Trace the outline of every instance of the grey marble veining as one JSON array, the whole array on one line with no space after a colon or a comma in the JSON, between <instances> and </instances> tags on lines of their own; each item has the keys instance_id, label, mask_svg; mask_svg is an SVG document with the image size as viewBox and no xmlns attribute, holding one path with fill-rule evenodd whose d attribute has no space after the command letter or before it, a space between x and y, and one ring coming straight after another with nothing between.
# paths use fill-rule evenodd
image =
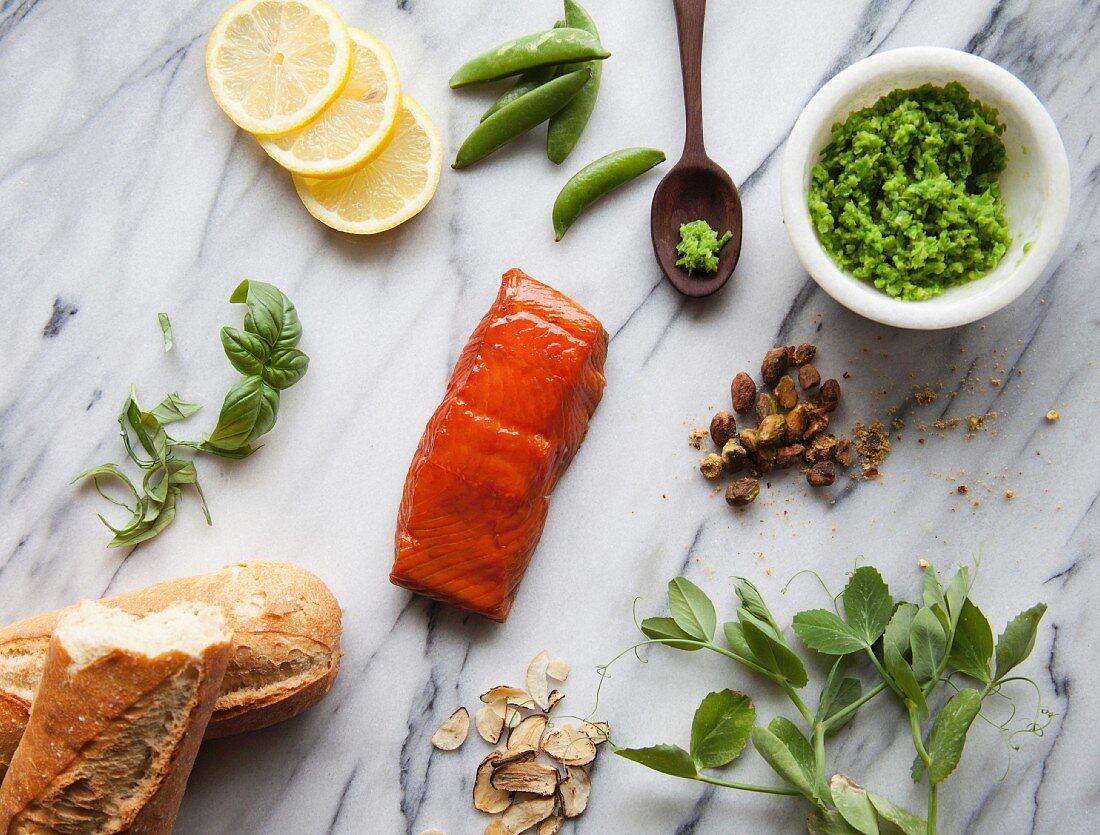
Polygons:
<instances>
[{"instance_id":1,"label":"grey marble veining","mask_svg":"<svg viewBox=\"0 0 1100 835\"><path fill-rule=\"evenodd\" d=\"M623 145L658 145L675 157L682 139L674 21L667 0L589 0L612 57L592 125L563 171L546 162L535 134L466 173L445 170L436 199L418 220L376 241L329 233L301 208L288 177L224 117L209 95L202 65L206 36L226 2L66 3L55 0L11 0L0 4L0 269L4 283L0 345L0 608L4 620L255 555L301 562L330 583L345 608L345 665L332 694L308 714L273 729L204 745L176 829L183 833L479 833L486 822L467 803L480 740L455 753L434 752L427 740L440 720L496 682L519 679L530 656L544 647L574 663L567 704L582 716L594 705L596 668L635 640L632 613L661 610L666 579L684 570L732 614L731 575L749 576L773 602L781 620L825 600L814 581L790 576L811 566L836 590L854 564L872 561L897 591L916 592L921 557L945 569L981 558L976 596L995 628L1040 598L1051 606L1026 667L1055 717L1042 737L1006 738L976 725L959 770L941 792L941 833L1084 833L1100 831L1098 619L1089 591L1097 585L1098 301L1100 4L1057 0L710 3L704 76L708 148L741 185L746 219L743 256L731 285L707 304L688 304L662 282L648 246L648 207L655 174L594 208L556 245L548 217L556 189L579 164ZM858 319L822 294L797 264L779 218L778 165L784 140L804 103L835 72L872 52L919 43L967 49L1001 64L1029 84L1055 117L1070 156L1074 195L1064 243L1042 280L1016 304L980 323L939 334L895 331ZM555 493L545 534L510 619L503 627L413 598L387 583L395 513L409 458L464 342L512 265L553 284L599 315L611 336L607 393L579 456ZM201 462L215 525L207 527L189 496L170 531L133 551L106 551L97 496L67 483L82 468L121 456L114 418L131 382L149 402L174 389L210 406L191 423L206 430L233 374L217 343L217 327L241 318L226 296L243 276L276 282L299 306L312 365L305 381L285 394L278 426L262 453L243 463ZM730 377L774 344L816 340L825 372L851 371L839 420L902 418L906 423L878 482L843 482L824 494L808 494L796 476L775 477L750 512L735 515L701 483L685 436L725 400ZM446 79L460 58L556 18L556 3L334 0L348 21L380 36L394 52L405 88L435 116L450 156L488 100L487 93L447 90ZM700 788L607 756L596 764L592 806L568 833L803 832L804 805ZM621 743L686 742L694 705L711 688L746 688L765 717L787 709L774 692L714 658L660 651L615 665L599 700ZM831 766L918 810L924 797L906 777L912 750L897 709L880 699L833 742ZM996 411L989 432L931 431L922 445L916 425ZM960 393L920 406L911 387L926 383ZM178 347L165 356L155 314L170 313ZM751 751L736 769L739 780L768 779ZM1021 712L1033 711L1034 693L1016 690Z\"/></svg>"}]
</instances>

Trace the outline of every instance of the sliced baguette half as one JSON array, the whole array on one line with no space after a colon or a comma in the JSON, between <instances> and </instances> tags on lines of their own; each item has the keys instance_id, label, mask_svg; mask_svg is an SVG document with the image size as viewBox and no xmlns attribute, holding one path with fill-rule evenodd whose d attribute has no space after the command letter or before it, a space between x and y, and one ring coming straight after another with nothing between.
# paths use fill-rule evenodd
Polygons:
<instances>
[{"instance_id":1,"label":"sliced baguette half","mask_svg":"<svg viewBox=\"0 0 1100 835\"><path fill-rule=\"evenodd\" d=\"M208 574L174 579L105 599L99 602L138 615L159 611L182 600L223 607L233 636L228 667L206 736L216 737L257 729L288 719L320 700L328 691L339 670L341 622L340 606L326 585L313 574L291 563L254 560L236 564ZM41 614L0 629L0 775L11 757L27 724L31 702L41 676L52 631L61 615L72 609Z\"/></svg>"},{"instance_id":2,"label":"sliced baguette half","mask_svg":"<svg viewBox=\"0 0 1100 835\"><path fill-rule=\"evenodd\" d=\"M11 835L52 832L97 835L101 833L170 833L198 748L217 699L230 654L231 636L222 608L181 603L144 616L133 616L120 609L88 602L62 616L54 629L29 721L0 790L0 831Z\"/></svg>"}]
</instances>

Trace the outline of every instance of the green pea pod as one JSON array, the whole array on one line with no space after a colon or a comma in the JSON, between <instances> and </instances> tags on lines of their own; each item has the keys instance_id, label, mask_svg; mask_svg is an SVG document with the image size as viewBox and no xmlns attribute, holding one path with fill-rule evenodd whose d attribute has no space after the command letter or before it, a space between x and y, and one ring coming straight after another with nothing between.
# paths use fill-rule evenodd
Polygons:
<instances>
[{"instance_id":1,"label":"green pea pod","mask_svg":"<svg viewBox=\"0 0 1100 835\"><path fill-rule=\"evenodd\" d=\"M591 76L591 70L585 69L562 76L547 83L505 106L477 126L466 139L459 149L452 167L458 169L464 168L486 157L510 141L545 121L564 106L584 85Z\"/></svg>"},{"instance_id":2,"label":"green pea pod","mask_svg":"<svg viewBox=\"0 0 1100 835\"><path fill-rule=\"evenodd\" d=\"M650 148L626 148L609 154L593 162L576 173L564 186L556 199L553 210L553 222L555 230L555 240L560 241L576 218L590 205L604 195L646 172L666 159L664 152Z\"/></svg>"},{"instance_id":3,"label":"green pea pod","mask_svg":"<svg viewBox=\"0 0 1100 835\"><path fill-rule=\"evenodd\" d=\"M561 68L554 66L537 68L526 72L517 80L514 86L505 91L481 117L480 121L484 122L489 117L508 104L543 85L558 76Z\"/></svg>"},{"instance_id":4,"label":"green pea pod","mask_svg":"<svg viewBox=\"0 0 1100 835\"><path fill-rule=\"evenodd\" d=\"M483 82L497 80L539 67L552 66L582 61L607 59L610 55L595 36L585 30L566 27L532 34L509 41L472 59L460 67L450 79L450 87L455 88Z\"/></svg>"},{"instance_id":5,"label":"green pea pod","mask_svg":"<svg viewBox=\"0 0 1100 835\"><path fill-rule=\"evenodd\" d=\"M547 156L553 162L560 165L572 152L584 130L594 109L599 92L602 72L602 61L591 61L583 64L566 66L562 71L569 72L589 66L593 72L592 78L580 92L560 111L549 120L547 138ZM585 9L574 0L565 0L566 26L588 31L593 37L599 39L599 34L594 21Z\"/></svg>"}]
</instances>

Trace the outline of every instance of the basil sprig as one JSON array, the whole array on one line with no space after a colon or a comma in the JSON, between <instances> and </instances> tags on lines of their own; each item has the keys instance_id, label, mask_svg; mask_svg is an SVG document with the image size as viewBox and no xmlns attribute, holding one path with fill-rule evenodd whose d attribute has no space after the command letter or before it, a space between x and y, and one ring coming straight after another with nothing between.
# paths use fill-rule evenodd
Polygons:
<instances>
[{"instance_id":1,"label":"basil sprig","mask_svg":"<svg viewBox=\"0 0 1100 835\"><path fill-rule=\"evenodd\" d=\"M900 831L906 835L932 835L936 830L937 788L957 769L968 733L991 695L1008 699L1003 686L1021 678L1008 674L1031 654L1046 605L1039 603L1012 619L995 644L988 621L970 597L971 577L964 566L944 588L933 567L925 565L921 604L895 600L879 572L870 566L854 570L840 598L844 606L803 611L793 617L793 631L807 648L832 663L813 711L798 691L808 684L807 668L788 642L759 591L747 580L739 579L737 618L718 629L715 606L703 591L682 576L668 583L668 617L650 617L639 624L647 643L689 652L706 649L726 657L782 688L799 713L803 726L781 715L757 726L755 707L746 695L729 689L707 695L696 712L689 750L665 743L642 748L612 748L620 756L669 775L739 790L802 797L814 807L807 823L810 835L850 835ZM914 781L928 783L928 813L924 820L839 774L828 777L824 741L852 719L857 711L882 692L893 692L904 707L917 756L910 771ZM779 778L779 785L761 785L731 781L706 772L737 760L748 740ZM869 687L846 671L857 666L880 680ZM945 701L932 696L942 683L955 692ZM1038 717L1021 730L1041 733Z\"/></svg>"},{"instance_id":2,"label":"basil sprig","mask_svg":"<svg viewBox=\"0 0 1100 835\"><path fill-rule=\"evenodd\" d=\"M193 460L176 457L181 448L231 459L244 459L260 448L254 444L276 424L281 391L297 383L306 373L310 358L297 347L303 332L294 304L272 284L245 280L234 291L229 301L246 305L243 330L225 326L220 333L223 347L233 367L243 375L227 392L214 430L203 441L177 440L165 428L191 416L201 408L173 392L149 412L142 409L133 386L117 420L129 459L143 472L140 490L117 464L109 463L81 472L73 482L91 477L100 495L130 512L130 519L120 527L114 527L101 515L100 519L114 534L108 547L132 546L152 538L165 529L175 517L177 501L186 487L194 487L208 525L211 520ZM101 490L100 478L122 482L131 501L114 499ZM171 331L165 330L167 345ZM162 314L162 325L168 318Z\"/></svg>"}]
</instances>

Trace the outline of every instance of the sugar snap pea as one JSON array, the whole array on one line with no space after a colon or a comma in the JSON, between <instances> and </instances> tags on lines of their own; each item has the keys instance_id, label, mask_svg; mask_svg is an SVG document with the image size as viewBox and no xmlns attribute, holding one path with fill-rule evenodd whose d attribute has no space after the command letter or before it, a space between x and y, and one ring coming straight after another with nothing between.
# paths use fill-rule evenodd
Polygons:
<instances>
[{"instance_id":1,"label":"sugar snap pea","mask_svg":"<svg viewBox=\"0 0 1100 835\"><path fill-rule=\"evenodd\" d=\"M503 93L485 112L481 117L480 121L484 121L489 117L506 105L539 87L558 76L561 68L556 66L550 66L529 70L522 74L513 86Z\"/></svg>"},{"instance_id":2,"label":"sugar snap pea","mask_svg":"<svg viewBox=\"0 0 1100 835\"><path fill-rule=\"evenodd\" d=\"M452 89L472 84L500 79L539 67L559 65L582 61L605 59L611 55L589 31L567 27L527 35L502 44L468 61L455 72L449 82Z\"/></svg>"},{"instance_id":3,"label":"sugar snap pea","mask_svg":"<svg viewBox=\"0 0 1100 835\"><path fill-rule=\"evenodd\" d=\"M549 120L547 137L547 156L554 163L561 164L573 150L585 128L593 110L599 93L602 71L602 61L590 61L583 64L571 65L564 68L564 73L587 67L593 70L592 78L567 105ZM599 40L599 34L594 21L586 10L574 0L565 0L565 18L567 26L587 31Z\"/></svg>"},{"instance_id":4,"label":"sugar snap pea","mask_svg":"<svg viewBox=\"0 0 1100 835\"><path fill-rule=\"evenodd\" d=\"M591 77L591 70L584 69L554 79L505 106L475 127L459 149L452 167L458 169L464 168L496 151L508 142L545 121L567 103Z\"/></svg>"},{"instance_id":5,"label":"sugar snap pea","mask_svg":"<svg viewBox=\"0 0 1100 835\"><path fill-rule=\"evenodd\" d=\"M626 148L604 156L578 171L564 186L556 199L553 209L553 221L555 232L555 240L560 241L576 218L590 205L601 197L666 160L664 152L650 148Z\"/></svg>"}]
</instances>

